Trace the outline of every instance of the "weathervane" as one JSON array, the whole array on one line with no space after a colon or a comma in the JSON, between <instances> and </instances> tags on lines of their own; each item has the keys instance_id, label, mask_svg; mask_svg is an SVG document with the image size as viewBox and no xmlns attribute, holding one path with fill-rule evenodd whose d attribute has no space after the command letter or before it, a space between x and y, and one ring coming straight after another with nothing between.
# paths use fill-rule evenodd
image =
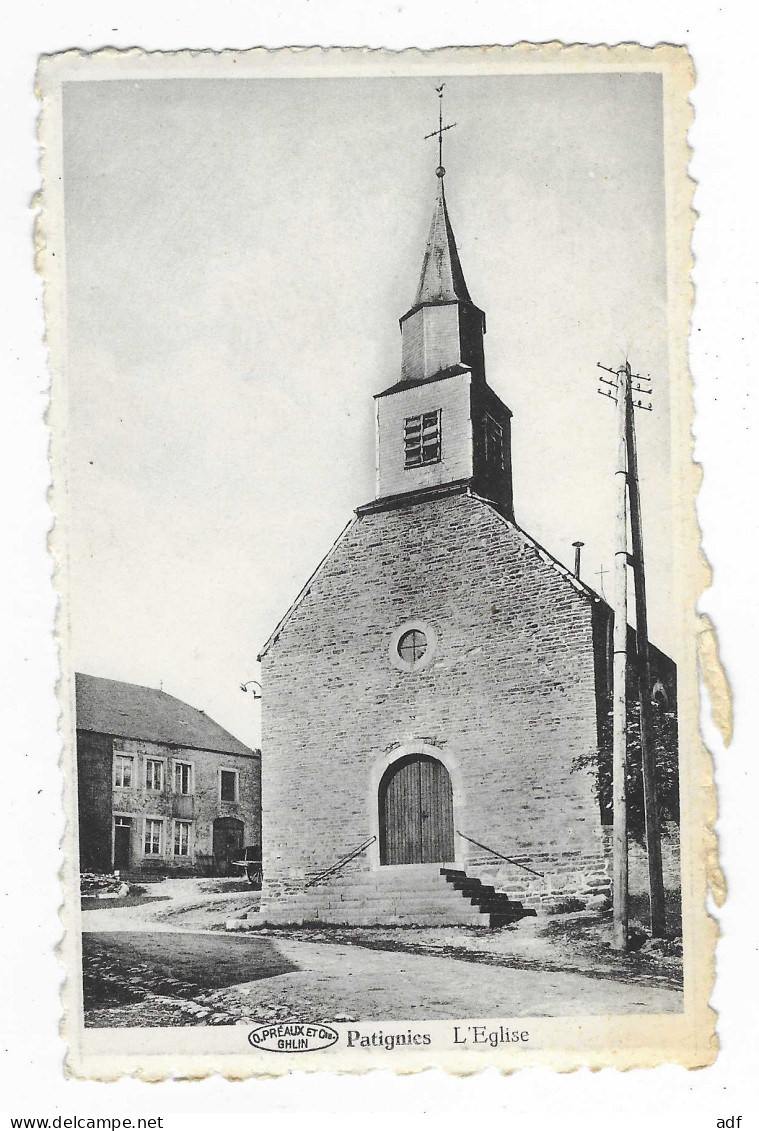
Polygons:
<instances>
[{"instance_id":1,"label":"weathervane","mask_svg":"<svg viewBox=\"0 0 759 1131\"><path fill-rule=\"evenodd\" d=\"M454 127L458 123L453 123L443 126L442 115L442 102L445 83L435 88L439 99L439 124L437 129L425 136L425 140L434 137L438 137L439 153L439 163L435 174L442 179L445 174L445 169L442 162L442 134L446 131Z\"/></svg>"}]
</instances>

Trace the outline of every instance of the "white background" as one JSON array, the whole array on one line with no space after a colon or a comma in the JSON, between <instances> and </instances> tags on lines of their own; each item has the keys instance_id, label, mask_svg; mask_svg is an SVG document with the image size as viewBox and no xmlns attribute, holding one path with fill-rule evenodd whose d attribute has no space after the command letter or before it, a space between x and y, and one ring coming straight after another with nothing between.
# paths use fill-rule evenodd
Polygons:
<instances>
[{"instance_id":1,"label":"white background","mask_svg":"<svg viewBox=\"0 0 759 1131\"><path fill-rule=\"evenodd\" d=\"M586 1127L614 1117L615 1127L715 1128L719 1117L742 1114L744 1127L755 1122L758 1049L755 1020L757 949L755 799L757 782L751 711L756 699L755 496L756 395L749 368L757 353L757 255L755 223L756 13L751 4L562 2L514 3L409 2L386 5L306 1L275 5L216 0L213 5L165 0L118 5L70 0L65 4L28 2L3 16L0 114L3 120L1 345L3 351L0 449L3 515L0 712L3 760L0 841L3 847L0 929L0 1106L9 1113L32 1115L194 1113L182 1125L206 1126L200 1112L225 1112L235 1126L250 1126L256 1112L433 1112L456 1127L493 1117L508 1126ZM38 182L33 84L37 54L75 47L215 48L314 43L399 47L520 41L686 43L697 65L692 174L699 183L695 204L700 214L695 237L697 299L690 356L696 380L696 455L706 468L699 513L716 582L701 604L716 622L738 712L734 744L725 752L704 710L704 734L717 759L723 860L731 896L719 916L722 929L714 1003L723 1050L715 1067L693 1074L672 1067L644 1073L557 1076L541 1071L455 1080L433 1072L416 1079L397 1079L386 1073L353 1079L303 1076L286 1081L151 1085L133 1081L104 1085L63 1080L63 1044L57 1036L61 971L57 959L61 815L54 685L57 663L51 628L55 605L44 543L51 516L45 504L47 435L42 421L48 381L42 342L41 287L31 268L32 196Z\"/></svg>"}]
</instances>

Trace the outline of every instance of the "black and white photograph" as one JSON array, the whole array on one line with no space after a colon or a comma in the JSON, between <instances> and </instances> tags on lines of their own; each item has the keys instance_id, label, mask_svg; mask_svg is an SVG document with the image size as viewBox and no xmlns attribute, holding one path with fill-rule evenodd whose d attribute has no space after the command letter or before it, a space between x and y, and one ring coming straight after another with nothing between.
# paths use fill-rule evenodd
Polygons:
<instances>
[{"instance_id":1,"label":"black and white photograph","mask_svg":"<svg viewBox=\"0 0 759 1131\"><path fill-rule=\"evenodd\" d=\"M635 1067L710 1063L712 927L705 910L711 770L698 733L695 600L700 590L686 341L690 311L689 56L682 48L565 49L553 47L390 55L360 52L58 56L41 67L46 296L51 352L58 365L52 404L55 530L69 787L67 1040L78 1072L95 1076L187 1057L222 1072L225 1056L275 1074L309 1062L341 1068L539 1064Z\"/></svg>"}]
</instances>

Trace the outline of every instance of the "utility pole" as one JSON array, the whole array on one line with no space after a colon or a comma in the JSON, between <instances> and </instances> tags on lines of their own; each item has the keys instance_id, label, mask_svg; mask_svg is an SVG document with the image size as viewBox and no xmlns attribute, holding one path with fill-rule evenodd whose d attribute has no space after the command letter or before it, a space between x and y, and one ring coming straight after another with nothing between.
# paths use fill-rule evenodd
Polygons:
<instances>
[{"instance_id":1,"label":"utility pole","mask_svg":"<svg viewBox=\"0 0 759 1131\"><path fill-rule=\"evenodd\" d=\"M638 681L640 704L640 722L652 936L664 934L664 898L661 861L661 852L655 779L655 757L651 711L650 670L641 514L633 407L650 410L650 406L632 398L633 389L648 396L650 392L641 385L633 385L633 380L649 380L632 374L627 361L618 371L599 365L617 379L600 378L603 383L613 387L615 392L598 391L616 402L617 442L616 474L617 480L615 527L615 579L613 661L613 859L614 947L622 951L627 948L629 908L628 893L627 807L626 788L627 732L627 565L633 564L635 588ZM627 552L627 503L630 499L630 525L632 537L632 556Z\"/></svg>"},{"instance_id":2,"label":"utility pole","mask_svg":"<svg viewBox=\"0 0 759 1131\"><path fill-rule=\"evenodd\" d=\"M631 535L635 589L637 658L640 711L640 728L649 891L651 932L653 937L663 937L666 932L664 890L661 853L661 844L655 773L655 752L652 713L651 684L644 557L636 439L628 363L628 395L629 405L627 417L628 481L630 504ZM638 391L645 392L643 386L636 386ZM638 407L647 407L638 401Z\"/></svg>"},{"instance_id":3,"label":"utility pole","mask_svg":"<svg viewBox=\"0 0 759 1131\"><path fill-rule=\"evenodd\" d=\"M613 947L618 950L627 950L629 910L626 776L627 756L627 462L626 429L628 383L626 368L617 372L617 426L616 493L614 555L613 708Z\"/></svg>"}]
</instances>

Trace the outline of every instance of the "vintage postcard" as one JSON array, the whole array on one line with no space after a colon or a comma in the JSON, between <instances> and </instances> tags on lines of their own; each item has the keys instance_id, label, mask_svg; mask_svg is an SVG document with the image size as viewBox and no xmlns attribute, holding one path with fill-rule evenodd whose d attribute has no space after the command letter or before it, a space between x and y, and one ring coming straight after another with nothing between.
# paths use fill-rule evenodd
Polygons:
<instances>
[{"instance_id":1,"label":"vintage postcard","mask_svg":"<svg viewBox=\"0 0 759 1131\"><path fill-rule=\"evenodd\" d=\"M62 722L68 822L64 907L65 1021L70 1073L96 1079L276 1075L296 1070L443 1069L705 1066L717 1053L710 997L716 932L706 901L717 881L711 763L699 737L696 600L706 581L696 521L687 345L691 304L690 59L684 47L522 45L418 52L321 49L208 53L70 52L40 62L42 190L36 252L46 288L60 649Z\"/></svg>"}]
</instances>

